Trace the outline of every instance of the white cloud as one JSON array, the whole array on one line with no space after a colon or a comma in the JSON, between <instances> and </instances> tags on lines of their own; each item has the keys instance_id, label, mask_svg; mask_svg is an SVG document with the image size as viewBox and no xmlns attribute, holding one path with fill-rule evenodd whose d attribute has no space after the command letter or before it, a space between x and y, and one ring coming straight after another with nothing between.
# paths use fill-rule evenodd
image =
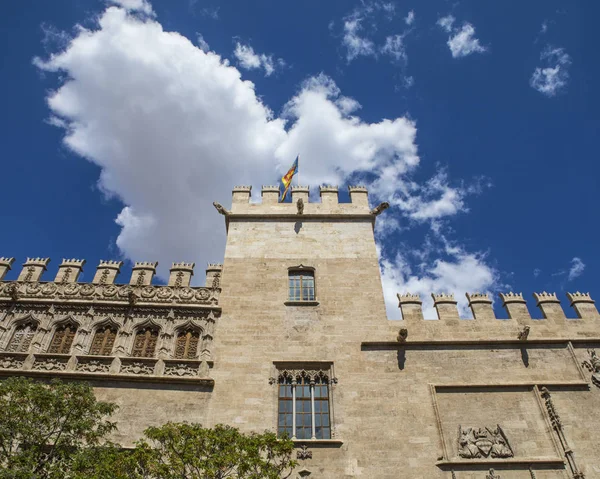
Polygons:
<instances>
[{"instance_id":1,"label":"white cloud","mask_svg":"<svg viewBox=\"0 0 600 479\"><path fill-rule=\"evenodd\" d=\"M227 206L234 184L264 185L276 180L275 164L282 173L299 152L302 159L302 182L313 186L365 180L374 201L395 197L394 208L417 218L438 218L465 208L452 195L446 178L438 175L423 186L409 178L419 164L415 121L402 116L369 123L356 116L361 106L355 99L343 96L333 80L322 74L308 79L288 102L279 118L257 96L254 83L243 79L240 71L214 52L206 52L176 32L166 32L156 20L128 15L124 8L110 7L100 17L94 30L81 27L67 47L45 60L35 59L35 64L44 71L58 72L59 87L47 97L53 124L65 130L64 144L75 153L101 167L99 186L107 194L119 198L125 206L115 220L121 228L116 243L123 255L134 261L159 260L159 274L164 278L171 261L195 261L199 266L222 259L225 238L223 220L211 207L214 200ZM448 290L462 277L462 265L472 272L472 282L461 286L484 290L489 281L482 258L453 250L447 259L431 262L431 268L420 273L423 282ZM426 208L413 205L410 195L425 199ZM398 230L391 219L382 232ZM454 210L435 203L454 204ZM405 283L414 278L402 272ZM201 283L201 272L195 279Z\"/></svg>"},{"instance_id":2,"label":"white cloud","mask_svg":"<svg viewBox=\"0 0 600 479\"><path fill-rule=\"evenodd\" d=\"M461 248L452 247L447 250L447 257L443 259L426 260L420 264L417 271L413 271L407 257L399 254L392 260L383 259L381 263L382 269L382 279L388 319L400 319L401 315L398 306L397 293L406 293L419 294L423 302L424 318L429 319L436 319L437 315L433 306L431 293L454 293L461 317L467 318L472 316L465 296L465 292L484 292L493 293L496 289L498 282L498 271L486 264L484 255L466 253Z\"/></svg>"},{"instance_id":3,"label":"white cloud","mask_svg":"<svg viewBox=\"0 0 600 479\"><path fill-rule=\"evenodd\" d=\"M451 186L446 172L442 167L435 175L422 185L411 183L402 183L403 188L396 187L395 191L388 192L391 204L397 206L411 219L418 221L434 221L449 216L468 211L464 199L469 195L476 195L481 193L484 187L490 187L489 183L483 183L484 178L477 179L471 186Z\"/></svg>"},{"instance_id":4,"label":"white cloud","mask_svg":"<svg viewBox=\"0 0 600 479\"><path fill-rule=\"evenodd\" d=\"M447 16L439 18L437 22L438 25L448 33L450 33L452 30L453 25L455 21L455 17L451 15L447 15Z\"/></svg>"},{"instance_id":5,"label":"white cloud","mask_svg":"<svg viewBox=\"0 0 600 479\"><path fill-rule=\"evenodd\" d=\"M265 76L269 76L274 73L276 69L285 66L285 62L281 59L274 60L272 55L258 54L254 50L250 45L243 45L238 42L234 51L234 55L237 59L240 66L241 67L248 70L262 68L265 70Z\"/></svg>"},{"instance_id":6,"label":"white cloud","mask_svg":"<svg viewBox=\"0 0 600 479\"><path fill-rule=\"evenodd\" d=\"M541 274L542 270L538 268L535 268L533 272L533 276L537 278L540 274Z\"/></svg>"},{"instance_id":7,"label":"white cloud","mask_svg":"<svg viewBox=\"0 0 600 479\"><path fill-rule=\"evenodd\" d=\"M211 49L209 45L204 38L202 34L198 33L197 34L197 44L198 46L202 51L207 52Z\"/></svg>"},{"instance_id":8,"label":"white cloud","mask_svg":"<svg viewBox=\"0 0 600 479\"><path fill-rule=\"evenodd\" d=\"M546 20L545 19L542 23L541 28L539 33L541 34L545 34L548 30L548 21Z\"/></svg>"},{"instance_id":9,"label":"white cloud","mask_svg":"<svg viewBox=\"0 0 600 479\"><path fill-rule=\"evenodd\" d=\"M474 27L471 24L467 23L459 31L449 38L447 43L451 51L453 57L456 58L467 56L473 53L481 53L486 51L485 47L481 46L478 39L474 37L475 31Z\"/></svg>"},{"instance_id":10,"label":"white cloud","mask_svg":"<svg viewBox=\"0 0 600 479\"><path fill-rule=\"evenodd\" d=\"M570 281L582 275L585 268L585 265L580 258L574 257L571 261L571 265L568 274L568 280Z\"/></svg>"},{"instance_id":11,"label":"white cloud","mask_svg":"<svg viewBox=\"0 0 600 479\"><path fill-rule=\"evenodd\" d=\"M530 80L530 86L541 93L549 97L554 96L561 91L567 86L569 75L568 69L571 63L570 56L565 52L564 48L557 48L548 46L541 54L540 58L547 65L544 67L537 67L534 72Z\"/></svg>"},{"instance_id":12,"label":"white cloud","mask_svg":"<svg viewBox=\"0 0 600 479\"><path fill-rule=\"evenodd\" d=\"M407 25L412 25L415 19L415 15L414 10L411 10L407 15L404 20Z\"/></svg>"},{"instance_id":13,"label":"white cloud","mask_svg":"<svg viewBox=\"0 0 600 479\"><path fill-rule=\"evenodd\" d=\"M138 11L148 15L153 15L154 13L151 4L146 0L108 0L108 3L122 7L130 11Z\"/></svg>"},{"instance_id":14,"label":"white cloud","mask_svg":"<svg viewBox=\"0 0 600 479\"><path fill-rule=\"evenodd\" d=\"M403 41L404 39L403 35L397 35L387 36L385 43L381 49L381 53L387 54L391 56L397 61L407 63L407 56L405 48Z\"/></svg>"},{"instance_id":15,"label":"white cloud","mask_svg":"<svg viewBox=\"0 0 600 479\"><path fill-rule=\"evenodd\" d=\"M438 19L437 24L445 31L451 34L447 42L453 58L458 58L467 56L473 53L482 53L488 49L481 45L479 41L475 36L475 29L472 24L465 22L461 28L454 28L453 26L456 19L451 15Z\"/></svg>"},{"instance_id":16,"label":"white cloud","mask_svg":"<svg viewBox=\"0 0 600 479\"><path fill-rule=\"evenodd\" d=\"M375 55L375 45L370 39L360 36L359 33L361 29L361 18L357 17L349 18L344 21L344 34L342 44L346 47L347 51L346 59L349 62L359 56L364 56Z\"/></svg>"}]
</instances>

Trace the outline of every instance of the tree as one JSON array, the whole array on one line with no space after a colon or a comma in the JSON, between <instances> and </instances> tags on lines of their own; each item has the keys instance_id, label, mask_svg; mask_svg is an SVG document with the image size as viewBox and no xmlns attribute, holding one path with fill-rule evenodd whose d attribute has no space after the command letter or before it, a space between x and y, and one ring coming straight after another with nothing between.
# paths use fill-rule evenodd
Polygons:
<instances>
[{"instance_id":1,"label":"tree","mask_svg":"<svg viewBox=\"0 0 600 479\"><path fill-rule=\"evenodd\" d=\"M262 434L255 433L243 434L236 428L219 424L213 428L203 428L200 424L168 423L161 427L150 427L144 433L150 441L150 445L145 441L138 442L138 447L145 448L152 447L155 453L156 469L156 477L162 479L277 479L289 477L296 464L291 458L295 446L291 440L277 438L276 434L266 431Z\"/></svg>"},{"instance_id":2,"label":"tree","mask_svg":"<svg viewBox=\"0 0 600 479\"><path fill-rule=\"evenodd\" d=\"M288 478L297 463L291 459L294 445L290 439L280 439L272 432L243 434L237 428L217 424L214 428L205 428L198 424L178 423L168 423L160 427L150 427L145 432L146 438L138 441L134 450L126 451L104 448L89 455L79 463L77 479L255 479L281 479Z\"/></svg>"},{"instance_id":3,"label":"tree","mask_svg":"<svg viewBox=\"0 0 600 479\"><path fill-rule=\"evenodd\" d=\"M0 479L62 479L67 477L73 463L86 448L94 448L102 444L107 435L116 428L115 423L106 420L117 409L115 404L97 401L90 386L83 383L64 383L58 380L47 383L38 382L23 378L9 378L0 382Z\"/></svg>"},{"instance_id":4,"label":"tree","mask_svg":"<svg viewBox=\"0 0 600 479\"><path fill-rule=\"evenodd\" d=\"M146 429L145 436L131 449L124 449L106 439L117 427L107 419L116 411L116 405L96 400L92 387L83 383L64 383L58 380L46 383L20 378L10 378L0 382L0 479L287 479L297 464L292 458L294 443L286 438L279 438L271 432L245 434L233 427L218 425L213 428L204 428L200 424L172 423Z\"/></svg>"}]
</instances>

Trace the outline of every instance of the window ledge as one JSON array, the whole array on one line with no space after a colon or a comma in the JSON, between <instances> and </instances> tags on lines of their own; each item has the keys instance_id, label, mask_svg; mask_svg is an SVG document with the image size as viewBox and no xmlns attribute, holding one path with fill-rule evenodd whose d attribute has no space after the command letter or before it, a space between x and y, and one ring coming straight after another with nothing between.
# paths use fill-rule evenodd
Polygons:
<instances>
[{"instance_id":1,"label":"window ledge","mask_svg":"<svg viewBox=\"0 0 600 479\"><path fill-rule=\"evenodd\" d=\"M292 440L296 446L307 445L307 446L312 445L316 445L331 446L338 447L343 445L343 440L337 439L292 439Z\"/></svg>"},{"instance_id":2,"label":"window ledge","mask_svg":"<svg viewBox=\"0 0 600 479\"><path fill-rule=\"evenodd\" d=\"M311 301L306 300L302 301L286 301L283 303L287 306L318 306L320 302L316 301Z\"/></svg>"}]
</instances>

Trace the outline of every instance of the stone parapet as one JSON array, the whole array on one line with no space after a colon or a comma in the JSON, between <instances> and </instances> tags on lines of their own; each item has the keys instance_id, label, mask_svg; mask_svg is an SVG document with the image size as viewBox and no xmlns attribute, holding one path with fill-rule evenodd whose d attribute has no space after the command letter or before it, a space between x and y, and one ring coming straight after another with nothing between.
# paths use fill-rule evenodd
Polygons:
<instances>
[{"instance_id":1,"label":"stone parapet","mask_svg":"<svg viewBox=\"0 0 600 479\"><path fill-rule=\"evenodd\" d=\"M177 263L173 263L171 268L169 277L168 286L179 287L185 287L189 286L192 278L194 269L195 263L190 263L181 262Z\"/></svg>"},{"instance_id":2,"label":"stone parapet","mask_svg":"<svg viewBox=\"0 0 600 479\"><path fill-rule=\"evenodd\" d=\"M503 302L503 306L506 310L510 319L521 320L531 319L531 317L527 307L525 299L523 297L522 293L508 292L510 293L500 293L499 295Z\"/></svg>"},{"instance_id":3,"label":"stone parapet","mask_svg":"<svg viewBox=\"0 0 600 479\"><path fill-rule=\"evenodd\" d=\"M158 266L158 262L135 262L134 266L132 269L132 273L130 281L130 284L139 286L150 285L152 282L153 277L156 271L156 267Z\"/></svg>"},{"instance_id":4,"label":"stone parapet","mask_svg":"<svg viewBox=\"0 0 600 479\"><path fill-rule=\"evenodd\" d=\"M571 307L576 311L578 318L582 318L587 317L596 318L600 317L594 301L591 297L589 293L584 293L576 292L574 293L567 293L567 296L570 302Z\"/></svg>"},{"instance_id":5,"label":"stone parapet","mask_svg":"<svg viewBox=\"0 0 600 479\"><path fill-rule=\"evenodd\" d=\"M487 293L466 293L466 297L468 301L469 306L476 320L483 320L483 321L496 319L492 306L493 302Z\"/></svg>"},{"instance_id":6,"label":"stone parapet","mask_svg":"<svg viewBox=\"0 0 600 479\"><path fill-rule=\"evenodd\" d=\"M33 282L40 281L43 272L47 270L47 266L50 261L50 258L27 258L27 261L23 264L23 268L18 278L18 281Z\"/></svg>"},{"instance_id":7,"label":"stone parapet","mask_svg":"<svg viewBox=\"0 0 600 479\"><path fill-rule=\"evenodd\" d=\"M534 298L536 299L537 305L540 309L545 319L562 320L566 318L565 314L555 293L549 293L545 292L539 293L533 293Z\"/></svg>"},{"instance_id":8,"label":"stone parapet","mask_svg":"<svg viewBox=\"0 0 600 479\"><path fill-rule=\"evenodd\" d=\"M338 186L320 186L320 192L321 202L325 205L332 205L338 203Z\"/></svg>"},{"instance_id":9,"label":"stone parapet","mask_svg":"<svg viewBox=\"0 0 600 479\"><path fill-rule=\"evenodd\" d=\"M232 195L232 203L247 203L250 201L252 186L246 186L240 185L242 186L237 186L233 188Z\"/></svg>"},{"instance_id":10,"label":"stone parapet","mask_svg":"<svg viewBox=\"0 0 600 479\"><path fill-rule=\"evenodd\" d=\"M432 292L432 298L434 302L434 306L437 312L439 320L460 320L457 307L457 302L454 297L454 293L441 293L437 294Z\"/></svg>"},{"instance_id":11,"label":"stone parapet","mask_svg":"<svg viewBox=\"0 0 600 479\"><path fill-rule=\"evenodd\" d=\"M280 194L279 186L275 185L265 186L263 184L261 191L262 202L265 204L275 204L279 202L279 198Z\"/></svg>"},{"instance_id":12,"label":"stone parapet","mask_svg":"<svg viewBox=\"0 0 600 479\"><path fill-rule=\"evenodd\" d=\"M405 293L407 294L398 294L399 306L401 310L403 320L408 321L415 321L424 319L422 309L422 302L418 294Z\"/></svg>"},{"instance_id":13,"label":"stone parapet","mask_svg":"<svg viewBox=\"0 0 600 479\"><path fill-rule=\"evenodd\" d=\"M74 283L78 281L79 276L83 269L83 267L86 262L85 260L71 259L63 259L63 260L59 267L57 274L55 278L55 282L60 283Z\"/></svg>"},{"instance_id":14,"label":"stone parapet","mask_svg":"<svg viewBox=\"0 0 600 479\"><path fill-rule=\"evenodd\" d=\"M221 282L221 277L223 265L222 264L218 264L208 263L206 271L206 281L205 286L211 288L220 288Z\"/></svg>"},{"instance_id":15,"label":"stone parapet","mask_svg":"<svg viewBox=\"0 0 600 479\"><path fill-rule=\"evenodd\" d=\"M113 284L117 276L120 272L120 268L122 267L123 261L101 260L97 268L93 281L94 284Z\"/></svg>"},{"instance_id":16,"label":"stone parapet","mask_svg":"<svg viewBox=\"0 0 600 479\"><path fill-rule=\"evenodd\" d=\"M368 199L368 189L364 186L348 186L348 189L351 201L354 204L364 206L368 208L369 204Z\"/></svg>"},{"instance_id":17,"label":"stone parapet","mask_svg":"<svg viewBox=\"0 0 600 479\"><path fill-rule=\"evenodd\" d=\"M9 270L10 270L15 259L11 257L0 257L0 281L2 281L6 275Z\"/></svg>"},{"instance_id":18,"label":"stone parapet","mask_svg":"<svg viewBox=\"0 0 600 479\"><path fill-rule=\"evenodd\" d=\"M309 186L291 186L292 203L296 204L299 199L302 199L304 203L309 203Z\"/></svg>"},{"instance_id":19,"label":"stone parapet","mask_svg":"<svg viewBox=\"0 0 600 479\"><path fill-rule=\"evenodd\" d=\"M257 218L261 217L282 219L286 216L297 215L297 199L303 199L305 220L310 220L312 216L337 216L341 218L351 216L361 216L366 220L374 221L376 215L372 213L369 207L367 187L361 186L349 186L350 202L340 202L338 196L338 187L328 185L319 187L320 201L311 200L308 186L291 186L291 201L279 202L280 192L279 186L263 186L261 190L261 200L257 202L251 201L251 186L239 186L234 188L231 211L219 205L219 212L225 216L227 222L244 219L250 216Z\"/></svg>"},{"instance_id":20,"label":"stone parapet","mask_svg":"<svg viewBox=\"0 0 600 479\"><path fill-rule=\"evenodd\" d=\"M190 287L190 280L193 274L195 264L184 262L173 263L168 284L164 286L150 284L158 262L139 262L134 265L129 285L114 285L115 278L123 264L121 261L100 261L92 283L81 283L76 280L86 260L66 259L62 261L55 281L49 282L38 281L42 270L50 262L49 258L29 258L23 267L27 277L22 274L17 281L0 281L0 301L19 301L31 303L78 303L126 305L169 305L173 306L190 305L217 305L220 291L220 276L223 265L210 263L207 271L208 287ZM0 258L0 267L7 267L14 262L14 258ZM38 268L31 271L27 268ZM142 272L147 274L140 277Z\"/></svg>"}]
</instances>

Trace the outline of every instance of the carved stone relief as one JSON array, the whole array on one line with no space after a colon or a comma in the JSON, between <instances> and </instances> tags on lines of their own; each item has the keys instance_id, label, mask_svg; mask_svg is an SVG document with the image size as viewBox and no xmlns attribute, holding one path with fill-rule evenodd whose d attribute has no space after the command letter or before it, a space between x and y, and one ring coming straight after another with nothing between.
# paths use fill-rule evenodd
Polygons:
<instances>
[{"instance_id":1,"label":"carved stone relief","mask_svg":"<svg viewBox=\"0 0 600 479\"><path fill-rule=\"evenodd\" d=\"M189 376L197 376L198 372L198 365L187 363L166 363L164 373L165 376L176 376L180 377Z\"/></svg>"},{"instance_id":2,"label":"carved stone relief","mask_svg":"<svg viewBox=\"0 0 600 479\"><path fill-rule=\"evenodd\" d=\"M6 356L0 358L0 368L7 369L22 369L24 362L24 358L18 358L14 356Z\"/></svg>"},{"instance_id":3,"label":"carved stone relief","mask_svg":"<svg viewBox=\"0 0 600 479\"><path fill-rule=\"evenodd\" d=\"M303 444L299 450L297 452L297 459L302 460L308 459L312 459L312 451L310 451L306 445L307 444Z\"/></svg>"},{"instance_id":4,"label":"carved stone relief","mask_svg":"<svg viewBox=\"0 0 600 479\"><path fill-rule=\"evenodd\" d=\"M600 358L596 354L595 350L588 349L588 353L590 357L590 361L586 360L582 362L582 366L586 367L592 373L591 378L593 384L600 388Z\"/></svg>"},{"instance_id":5,"label":"carved stone relief","mask_svg":"<svg viewBox=\"0 0 600 479\"><path fill-rule=\"evenodd\" d=\"M490 469L488 474L486 475L486 479L501 479L501 476L496 474L494 470L495 469Z\"/></svg>"},{"instance_id":6,"label":"carved stone relief","mask_svg":"<svg viewBox=\"0 0 600 479\"><path fill-rule=\"evenodd\" d=\"M53 371L64 371L67 366L68 358L54 358L36 357L33 367L34 370Z\"/></svg>"},{"instance_id":7,"label":"carved stone relief","mask_svg":"<svg viewBox=\"0 0 600 479\"><path fill-rule=\"evenodd\" d=\"M85 360L79 359L76 369L78 371L94 373L108 373L110 369L111 364L111 360L96 360L98 359Z\"/></svg>"},{"instance_id":8,"label":"carved stone relief","mask_svg":"<svg viewBox=\"0 0 600 479\"><path fill-rule=\"evenodd\" d=\"M496 429L492 429L487 427L483 428L463 427L459 425L458 444L458 456L469 459L480 458L506 458L513 457L514 454L500 425L497 425Z\"/></svg>"},{"instance_id":9,"label":"carved stone relief","mask_svg":"<svg viewBox=\"0 0 600 479\"><path fill-rule=\"evenodd\" d=\"M133 286L123 285L106 284L107 276L104 283L101 276L99 284L83 283L70 283L6 282L0 289L0 297L8 297L13 300L31 297L53 299L67 298L72 299L116 300L127 301L132 293L142 301L161 302L167 302L173 300L183 303L198 304L217 304L220 290L218 289L220 278L215 283L212 288L200 287L171 288L173 287L137 284ZM143 278L141 271L138 278Z\"/></svg>"},{"instance_id":10,"label":"carved stone relief","mask_svg":"<svg viewBox=\"0 0 600 479\"><path fill-rule=\"evenodd\" d=\"M134 361L132 362L127 362L122 364L121 369L121 373L140 375L154 375L154 363L150 364L145 362L139 361Z\"/></svg>"}]
</instances>

